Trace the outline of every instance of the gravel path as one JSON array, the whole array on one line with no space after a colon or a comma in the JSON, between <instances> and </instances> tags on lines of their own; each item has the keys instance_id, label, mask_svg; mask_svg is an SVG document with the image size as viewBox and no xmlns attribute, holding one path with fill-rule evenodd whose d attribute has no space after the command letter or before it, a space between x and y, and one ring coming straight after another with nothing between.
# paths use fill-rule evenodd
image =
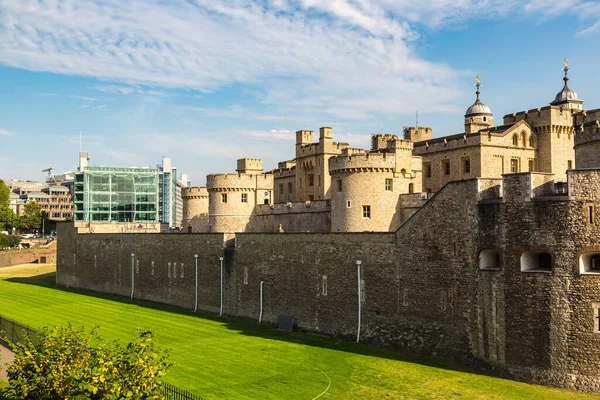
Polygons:
<instances>
[{"instance_id":1,"label":"gravel path","mask_svg":"<svg viewBox=\"0 0 600 400\"><path fill-rule=\"evenodd\" d=\"M12 363L12 362L14 358L14 353L9 349L1 344L0 345L0 356L1 358L0 363L1 367L0 374L0 379L5 380L7 380L6 370L5 363Z\"/></svg>"}]
</instances>

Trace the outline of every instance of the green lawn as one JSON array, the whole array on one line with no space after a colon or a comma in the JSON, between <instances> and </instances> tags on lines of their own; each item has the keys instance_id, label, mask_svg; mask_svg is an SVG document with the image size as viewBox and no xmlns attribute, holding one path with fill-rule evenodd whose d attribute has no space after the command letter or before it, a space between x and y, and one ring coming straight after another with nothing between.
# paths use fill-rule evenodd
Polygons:
<instances>
[{"instance_id":1,"label":"green lawn","mask_svg":"<svg viewBox=\"0 0 600 400\"><path fill-rule=\"evenodd\" d=\"M472 373L463 368L389 350L354 344L313 334L287 333L248 322L193 313L173 308L112 297L65 290L55 287L53 273L37 276L30 270L17 270L0 274L0 314L34 327L65 324L83 325L90 329L95 325L100 326L100 333L107 339L130 339L136 327L149 327L155 331L160 347L171 348L171 358L177 365L170 370L164 380L210 399L312 399L328 389L321 399L455 399L581 399L598 397L510 381Z\"/></svg>"}]
</instances>

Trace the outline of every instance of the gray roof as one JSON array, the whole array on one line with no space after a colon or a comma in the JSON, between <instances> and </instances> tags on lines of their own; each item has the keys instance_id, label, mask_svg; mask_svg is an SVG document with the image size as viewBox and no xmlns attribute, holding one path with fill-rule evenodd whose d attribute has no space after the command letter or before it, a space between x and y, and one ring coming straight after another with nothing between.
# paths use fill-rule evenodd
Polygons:
<instances>
[{"instance_id":1,"label":"gray roof","mask_svg":"<svg viewBox=\"0 0 600 400\"><path fill-rule=\"evenodd\" d=\"M69 190L68 188L63 186L58 185L56 186L52 186L45 188L42 189L42 191L57 192L69 192Z\"/></svg>"},{"instance_id":2,"label":"gray roof","mask_svg":"<svg viewBox=\"0 0 600 400\"><path fill-rule=\"evenodd\" d=\"M492 114L491 109L480 100L480 93L479 88L476 92L477 97L475 103L468 108L465 114L465 118L466 117L477 115L487 115L491 116Z\"/></svg>"},{"instance_id":3,"label":"gray roof","mask_svg":"<svg viewBox=\"0 0 600 400\"><path fill-rule=\"evenodd\" d=\"M33 199L37 198L44 199L48 199L51 197L47 194L42 192L31 192L20 196L22 197L20 198L27 199Z\"/></svg>"},{"instance_id":4,"label":"gray roof","mask_svg":"<svg viewBox=\"0 0 600 400\"><path fill-rule=\"evenodd\" d=\"M568 87L568 82L569 78L566 76L562 79L564 79L564 86L562 90L556 95L554 101L549 104L553 105L557 105L568 101L583 102L579 98L576 92Z\"/></svg>"}]
</instances>

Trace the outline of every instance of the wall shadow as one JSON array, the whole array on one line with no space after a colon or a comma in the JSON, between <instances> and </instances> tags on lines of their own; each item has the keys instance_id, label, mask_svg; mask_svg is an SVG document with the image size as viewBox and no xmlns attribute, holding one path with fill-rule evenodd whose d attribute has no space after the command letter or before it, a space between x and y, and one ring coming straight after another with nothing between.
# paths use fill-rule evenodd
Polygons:
<instances>
[{"instance_id":1,"label":"wall shadow","mask_svg":"<svg viewBox=\"0 0 600 400\"><path fill-rule=\"evenodd\" d=\"M470 366L437 360L429 357L407 353L395 348L386 348L368 344L355 343L348 338L327 336L322 334L306 331L281 331L271 324L259 324L255 321L233 317L221 317L201 311L195 312L170 305L142 300L130 300L125 297L76 288L57 286L55 282L55 272L29 277L7 278L5 281L14 283L32 285L73 293L126 304L132 304L140 307L203 319L222 323L229 329L237 331L243 335L316 347L405 362L449 370L480 375L484 375L498 378L498 374L494 375L474 369Z\"/></svg>"}]
</instances>

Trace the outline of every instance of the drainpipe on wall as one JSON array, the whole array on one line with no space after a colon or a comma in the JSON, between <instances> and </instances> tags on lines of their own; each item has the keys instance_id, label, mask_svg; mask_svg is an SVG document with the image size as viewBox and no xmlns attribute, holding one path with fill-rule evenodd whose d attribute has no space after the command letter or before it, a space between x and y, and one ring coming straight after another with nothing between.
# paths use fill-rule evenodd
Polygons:
<instances>
[{"instance_id":1,"label":"drainpipe on wall","mask_svg":"<svg viewBox=\"0 0 600 400\"><path fill-rule=\"evenodd\" d=\"M134 253L131 253L131 300L133 300L134 294L134 273L135 275L134 266L134 261L135 257Z\"/></svg>"},{"instance_id":2,"label":"drainpipe on wall","mask_svg":"<svg viewBox=\"0 0 600 400\"><path fill-rule=\"evenodd\" d=\"M222 256L219 257L220 261L220 316L224 315L223 314L223 263L224 257Z\"/></svg>"},{"instance_id":3,"label":"drainpipe on wall","mask_svg":"<svg viewBox=\"0 0 600 400\"><path fill-rule=\"evenodd\" d=\"M360 260L356 260L357 269L358 283L358 316L357 337L357 343L358 343L360 339L361 325L361 267L362 261Z\"/></svg>"},{"instance_id":4,"label":"drainpipe on wall","mask_svg":"<svg viewBox=\"0 0 600 400\"><path fill-rule=\"evenodd\" d=\"M195 261L195 304L194 311L197 312L198 302L198 254L196 254L194 255Z\"/></svg>"},{"instance_id":5,"label":"drainpipe on wall","mask_svg":"<svg viewBox=\"0 0 600 400\"><path fill-rule=\"evenodd\" d=\"M261 281L260 284L260 305L259 318L259 322L260 324L262 320L263 308L263 285L264 281Z\"/></svg>"}]
</instances>

